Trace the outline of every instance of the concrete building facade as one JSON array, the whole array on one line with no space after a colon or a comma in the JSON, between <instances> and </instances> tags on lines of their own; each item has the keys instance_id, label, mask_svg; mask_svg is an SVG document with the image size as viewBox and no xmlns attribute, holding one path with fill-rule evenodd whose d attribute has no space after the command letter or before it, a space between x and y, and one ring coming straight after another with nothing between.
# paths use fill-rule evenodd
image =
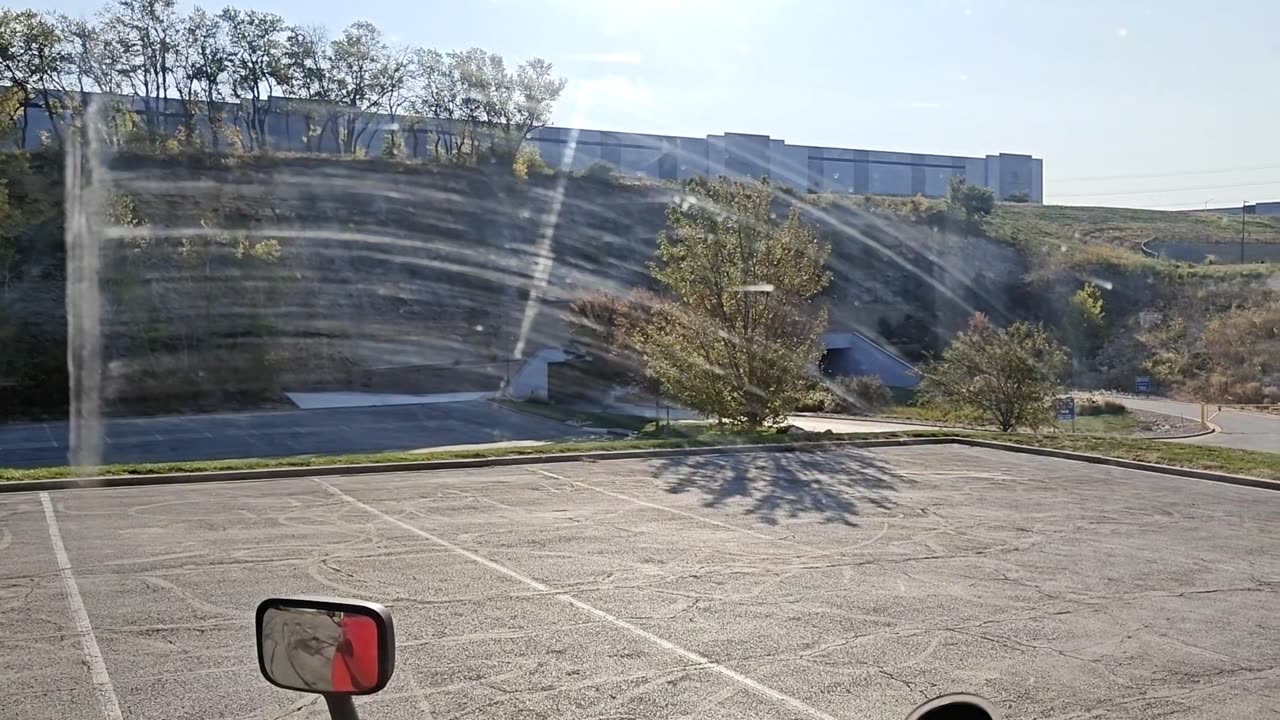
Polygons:
<instances>
[{"instance_id":1,"label":"concrete building facade","mask_svg":"<svg viewBox=\"0 0 1280 720\"><path fill-rule=\"evenodd\" d=\"M549 165L580 171L596 163L607 163L621 173L676 181L700 176L769 177L771 181L801 192L825 192L884 195L940 197L946 193L950 177L957 176L993 190L999 200L1023 196L1028 202L1043 202L1043 160L1026 155L1004 153L982 157L953 156L797 145L765 135L727 133L699 138L549 127L534 132L529 139Z\"/></svg>"},{"instance_id":2,"label":"concrete building facade","mask_svg":"<svg viewBox=\"0 0 1280 720\"><path fill-rule=\"evenodd\" d=\"M765 135L727 133L699 138L580 129L552 126L535 130L528 139L550 167L578 172L598 163L610 164L619 174L675 181L704 176L761 177L799 192L822 192L878 195L944 197L951 177L959 176L971 183L992 189L998 199L1021 199L1038 204L1043 201L1043 161L1030 155L1005 153L975 157L787 144L785 140ZM274 151L336 153L340 147L337 134L323 128L317 133L316 120L336 109L297 99L273 97L265 102L265 144ZM370 156L381 152L391 132L398 134L407 157L428 158L447 123L431 119L408 122L402 117L361 112L349 125L349 134ZM251 116L249 100L215 104L226 126L238 128L242 147L252 147L247 118ZM51 134L49 118L42 109L28 107L19 142L30 148L46 141ZM170 133L182 125L182 105L177 99L156 99L149 114ZM145 106L140 98L110 98L142 115ZM197 133L210 134L203 116L197 119Z\"/></svg>"}]
</instances>

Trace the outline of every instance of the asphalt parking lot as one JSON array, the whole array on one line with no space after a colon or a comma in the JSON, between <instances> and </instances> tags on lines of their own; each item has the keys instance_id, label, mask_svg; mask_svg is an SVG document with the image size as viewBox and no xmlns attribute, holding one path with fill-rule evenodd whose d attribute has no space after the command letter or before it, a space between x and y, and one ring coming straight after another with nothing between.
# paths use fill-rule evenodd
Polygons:
<instances>
[{"instance_id":1,"label":"asphalt parking lot","mask_svg":"<svg viewBox=\"0 0 1280 720\"><path fill-rule=\"evenodd\" d=\"M251 611L267 595L317 593L379 600L392 609L400 642L396 675L384 693L357 702L364 720L423 718L900 718L929 696L963 689L988 696L1012 718L1254 718L1274 715L1280 704L1280 493L959 446L869 451L755 454L520 466L480 470L0 495L0 676L6 679L2 717L28 719L325 718L315 698L272 688L257 675Z\"/></svg>"}]
</instances>

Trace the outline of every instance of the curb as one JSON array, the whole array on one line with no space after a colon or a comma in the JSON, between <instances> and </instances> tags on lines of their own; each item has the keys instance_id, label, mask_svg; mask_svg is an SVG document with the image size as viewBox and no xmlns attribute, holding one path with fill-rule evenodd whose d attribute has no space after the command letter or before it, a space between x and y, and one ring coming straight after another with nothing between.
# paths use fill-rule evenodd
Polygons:
<instances>
[{"instance_id":1,"label":"curb","mask_svg":"<svg viewBox=\"0 0 1280 720\"><path fill-rule=\"evenodd\" d=\"M1157 437L1145 438L1158 441L1173 441L1197 438L1221 432L1221 428L1215 424L1206 422L1206 428L1189 434L1181 435Z\"/></svg>"},{"instance_id":2,"label":"curb","mask_svg":"<svg viewBox=\"0 0 1280 720\"><path fill-rule=\"evenodd\" d=\"M606 435L610 432L605 429L590 428L573 425L568 422L520 409L510 407L499 402L492 398L484 401L503 410L527 417L537 419L545 422L557 424L592 435Z\"/></svg>"},{"instance_id":3,"label":"curb","mask_svg":"<svg viewBox=\"0 0 1280 720\"><path fill-rule=\"evenodd\" d=\"M23 492L221 482L482 468L585 461L589 462L686 456L746 454L780 452L811 452L835 448L907 447L952 444L1055 458L1240 486L1280 491L1280 481L1209 471L1190 469L1083 453L965 437L925 437L816 441L809 442L583 452L540 455L535 454L466 459L375 464L298 467L144 475L128 475L7 482L0 483L0 494Z\"/></svg>"},{"instance_id":4,"label":"curb","mask_svg":"<svg viewBox=\"0 0 1280 720\"><path fill-rule=\"evenodd\" d=\"M979 430L958 425L951 425L939 422L931 422L907 419L901 419L890 416L869 416L845 415L834 413L804 412L802 413L791 413L792 416L854 421L859 422L878 422L886 424L896 424L916 426L934 429L946 429L970 432Z\"/></svg>"},{"instance_id":5,"label":"curb","mask_svg":"<svg viewBox=\"0 0 1280 720\"><path fill-rule=\"evenodd\" d=\"M666 448L547 454L534 454L449 460L275 468L140 475L122 475L7 482L0 482L0 494L23 492L181 484L188 484L406 472L484 468L533 464L636 459L688 456L780 452L809 452L832 448L902 447L954 443L958 438L938 437L899 438L818 441L745 445Z\"/></svg>"},{"instance_id":6,"label":"curb","mask_svg":"<svg viewBox=\"0 0 1280 720\"><path fill-rule=\"evenodd\" d=\"M1234 485L1251 487L1276 491L1280 491L1280 481L1217 472L1183 468L1083 453L972 438L955 438L955 442L968 446L1071 460L1127 469L1144 471Z\"/></svg>"}]
</instances>

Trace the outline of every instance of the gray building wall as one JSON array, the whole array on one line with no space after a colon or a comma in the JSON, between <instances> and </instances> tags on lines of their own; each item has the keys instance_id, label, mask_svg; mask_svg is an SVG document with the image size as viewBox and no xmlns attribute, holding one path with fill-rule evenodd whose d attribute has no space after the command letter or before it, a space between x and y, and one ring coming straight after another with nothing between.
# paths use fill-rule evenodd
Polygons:
<instances>
[{"instance_id":1,"label":"gray building wall","mask_svg":"<svg viewBox=\"0 0 1280 720\"><path fill-rule=\"evenodd\" d=\"M1043 161L1027 155L1001 153L982 158L797 145L766 135L727 133L699 138L552 127L536 130L528 140L551 167L579 172L596 163L607 163L622 174L676 181L702 176L769 177L772 182L798 191L934 197L945 196L950 178L959 175L974 184L991 188L999 200L1021 192L1037 203L1043 200ZM265 133L270 149L287 152L337 153L340 144L331 122L318 128L314 118L330 116L332 108L297 99L271 98ZM443 128L447 135L448 123L433 119L419 119L417 126L406 118L368 113L356 116L354 124L359 146L371 155L380 153L389 131L400 132L407 157L429 158ZM239 128L244 147L249 147L248 121L251 107L243 100L217 105L226 125ZM25 141L28 147L38 146L50 123L43 110L31 110ZM181 106L177 100L163 100L164 125L172 132L181 125ZM140 98L114 98L141 113L144 104ZM198 131L207 137L210 133L203 116L197 121Z\"/></svg>"}]
</instances>

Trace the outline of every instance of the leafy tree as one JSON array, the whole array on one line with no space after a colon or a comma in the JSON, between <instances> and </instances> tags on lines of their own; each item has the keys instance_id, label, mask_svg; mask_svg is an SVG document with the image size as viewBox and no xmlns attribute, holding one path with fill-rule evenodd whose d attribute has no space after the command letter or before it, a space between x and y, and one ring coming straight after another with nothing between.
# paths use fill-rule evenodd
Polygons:
<instances>
[{"instance_id":1,"label":"leafy tree","mask_svg":"<svg viewBox=\"0 0 1280 720\"><path fill-rule=\"evenodd\" d=\"M107 42L114 46L111 54L121 62L116 71L124 80L131 94L141 99L146 129L154 135L164 133L163 116L167 97L172 87L177 63L177 52L182 40L180 22L176 9L176 0L115 0L114 4L106 8L101 14L101 28Z\"/></svg>"},{"instance_id":2,"label":"leafy tree","mask_svg":"<svg viewBox=\"0 0 1280 720\"><path fill-rule=\"evenodd\" d=\"M320 149L315 144L320 142L326 132L336 136L334 125L338 118L333 106L336 96L331 54L331 41L326 27L317 26L295 26L289 29L285 45L285 62L286 68L284 89L293 99L291 109L303 111L306 123L303 137L307 149L312 151Z\"/></svg>"},{"instance_id":3,"label":"leafy tree","mask_svg":"<svg viewBox=\"0 0 1280 720\"><path fill-rule=\"evenodd\" d=\"M994 194L991 189L968 183L964 177L952 176L949 180L948 186L947 203L952 210L961 214L966 221L970 223L978 222L992 213L995 207L995 201Z\"/></svg>"},{"instance_id":4,"label":"leafy tree","mask_svg":"<svg viewBox=\"0 0 1280 720\"><path fill-rule=\"evenodd\" d=\"M209 128L210 147L217 151L224 121L223 114L217 107L217 103L224 101L230 68L230 52L222 19L197 7L189 15L182 27L181 42L176 58L177 92L183 103L188 134L193 140L197 137L196 116L203 113Z\"/></svg>"},{"instance_id":5,"label":"leafy tree","mask_svg":"<svg viewBox=\"0 0 1280 720\"><path fill-rule=\"evenodd\" d=\"M512 94L500 103L494 120L498 123L502 131L505 152L514 155L532 132L549 124L553 105L565 89L566 79L553 77L552 64L540 58L534 58L518 66L512 81Z\"/></svg>"},{"instance_id":6,"label":"leafy tree","mask_svg":"<svg viewBox=\"0 0 1280 720\"><path fill-rule=\"evenodd\" d=\"M1078 367L1092 363L1106 339L1106 329L1103 297L1100 289L1091 283L1087 283L1074 294L1069 302L1065 320L1065 329L1067 343L1072 352L1073 363Z\"/></svg>"},{"instance_id":7,"label":"leafy tree","mask_svg":"<svg viewBox=\"0 0 1280 720\"><path fill-rule=\"evenodd\" d=\"M636 338L651 371L669 394L688 406L733 424L753 429L782 419L794 408L806 388L808 375L822 351L817 340L826 322L826 312L813 301L831 278L823 266L831 251L801 219L796 209L780 222L771 208L773 192L767 182L749 183L722 178L716 180L696 179L688 183L685 195L672 203L667 212L668 229L659 236L657 261L651 266L653 277L672 294L672 301L658 307Z\"/></svg>"},{"instance_id":8,"label":"leafy tree","mask_svg":"<svg viewBox=\"0 0 1280 720\"><path fill-rule=\"evenodd\" d=\"M63 72L67 77L67 85L82 94L92 92L112 94L124 94L128 90L120 69L126 65L120 44L114 41L102 23L88 19L59 15L56 21L65 46L67 62Z\"/></svg>"},{"instance_id":9,"label":"leafy tree","mask_svg":"<svg viewBox=\"0 0 1280 720\"><path fill-rule=\"evenodd\" d=\"M43 109L49 118L54 138L60 140L67 104L67 95L61 79L71 60L54 16L27 10L0 9L0 84L8 85L22 108L20 142L25 148L28 138L28 113L31 106Z\"/></svg>"},{"instance_id":10,"label":"leafy tree","mask_svg":"<svg viewBox=\"0 0 1280 720\"><path fill-rule=\"evenodd\" d=\"M406 53L391 50L377 27L366 21L358 21L349 26L331 45L329 54L334 100L349 110L343 113L341 123L337 126L339 147L345 152L354 154L363 136L370 129L369 112L394 109L408 79L410 60Z\"/></svg>"},{"instance_id":11,"label":"leafy tree","mask_svg":"<svg viewBox=\"0 0 1280 720\"><path fill-rule=\"evenodd\" d=\"M552 107L563 91L565 79L552 77L552 64L537 58L531 59L510 72L501 56L476 48L464 51L446 53L420 48L413 53L413 76L418 80L408 94L408 106L414 117L407 122L416 129L427 129L432 137L434 156L460 162L473 162L484 153L496 152L513 159L530 132L549 124Z\"/></svg>"},{"instance_id":12,"label":"leafy tree","mask_svg":"<svg viewBox=\"0 0 1280 720\"><path fill-rule=\"evenodd\" d=\"M286 83L288 78L285 54L284 35L286 28L284 21L279 15L253 10L243 11L228 6L218 16L226 28L228 47L228 73L232 91L248 102L248 122L250 149L259 150L267 149L267 121L272 109L272 98L277 87Z\"/></svg>"},{"instance_id":13,"label":"leafy tree","mask_svg":"<svg viewBox=\"0 0 1280 720\"><path fill-rule=\"evenodd\" d=\"M944 408L960 418L996 425L1003 433L1019 429L1035 430L1045 424L1052 414L1066 357L1062 348L1053 341L1041 326L1020 322L999 330L984 315L976 314L971 320L968 330L958 334L939 358L924 365L920 371L923 378L921 398L924 402Z\"/></svg>"}]
</instances>

